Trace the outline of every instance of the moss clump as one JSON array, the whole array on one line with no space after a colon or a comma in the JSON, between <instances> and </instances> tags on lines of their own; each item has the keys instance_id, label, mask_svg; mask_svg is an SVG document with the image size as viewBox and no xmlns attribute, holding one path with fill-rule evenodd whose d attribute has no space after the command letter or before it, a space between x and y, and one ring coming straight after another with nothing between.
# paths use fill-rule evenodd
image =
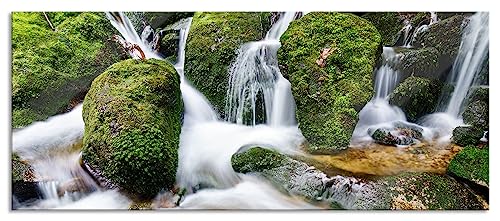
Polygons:
<instances>
[{"instance_id":1,"label":"moss clump","mask_svg":"<svg viewBox=\"0 0 500 221\"><path fill-rule=\"evenodd\" d=\"M448 167L447 172L462 178L484 185L488 186L489 180L489 148L478 148L474 146L467 146L455 156L451 161Z\"/></svg>"},{"instance_id":2,"label":"moss clump","mask_svg":"<svg viewBox=\"0 0 500 221\"><path fill-rule=\"evenodd\" d=\"M221 115L224 111L226 90L227 92L228 72L229 66L237 56L237 49L244 43L257 40L262 39L267 30L263 28L269 22L267 17L270 13L247 13L197 12L194 16L187 41L186 50L186 63L185 75L200 92L202 92Z\"/></svg>"},{"instance_id":3,"label":"moss clump","mask_svg":"<svg viewBox=\"0 0 500 221\"><path fill-rule=\"evenodd\" d=\"M155 196L161 189L170 187L174 184L177 164L177 153L181 125L182 103L179 86L180 80L173 66L163 61L152 59L146 61L128 60L113 65L93 81L91 88L84 101L83 110L83 117L85 124L85 132L83 140L83 160L92 168L101 171L104 178L119 186L124 190L141 198L150 198Z\"/></svg>"},{"instance_id":4,"label":"moss clump","mask_svg":"<svg viewBox=\"0 0 500 221\"><path fill-rule=\"evenodd\" d=\"M276 152L271 150L258 147L254 147L244 152L235 154L234 154L231 159L232 166L235 171L240 173L257 172L262 172L269 169L281 166L284 159L284 156Z\"/></svg>"},{"instance_id":5,"label":"moss clump","mask_svg":"<svg viewBox=\"0 0 500 221\"><path fill-rule=\"evenodd\" d=\"M400 17L397 12L370 12L363 15L362 17L366 19L372 23L378 30L381 35L382 39L382 46L394 46L397 42L400 36L400 31L403 27L403 23Z\"/></svg>"},{"instance_id":6,"label":"moss clump","mask_svg":"<svg viewBox=\"0 0 500 221\"><path fill-rule=\"evenodd\" d=\"M21 160L21 159L16 153L12 154L12 182L17 182L32 181L33 177L33 171L32 167L25 162Z\"/></svg>"},{"instance_id":7,"label":"moss clump","mask_svg":"<svg viewBox=\"0 0 500 221\"><path fill-rule=\"evenodd\" d=\"M435 108L441 93L442 83L438 81L433 80L420 77L412 77L414 76L408 78L398 85L394 91L390 94L389 101L390 105L395 105L401 108L405 113L409 121L414 122L419 118L427 114L432 113Z\"/></svg>"},{"instance_id":8,"label":"moss clump","mask_svg":"<svg viewBox=\"0 0 500 221\"><path fill-rule=\"evenodd\" d=\"M372 74L379 53L381 38L376 28L368 21L355 15L347 13L319 13L315 12L306 15L300 19L292 22L281 38L282 45L278 52L278 58L282 72L289 80L292 86L292 93L295 99L297 107L296 114L301 131L309 143L309 152L329 152L347 147L357 121L358 112L370 99L373 93ZM316 63L323 51L329 48L331 53L326 59L323 67Z\"/></svg>"},{"instance_id":9,"label":"moss clump","mask_svg":"<svg viewBox=\"0 0 500 221\"><path fill-rule=\"evenodd\" d=\"M87 91L93 79L110 65L120 59L119 53L104 40L112 35L114 29L104 15L99 13L75 13L51 14L55 19L54 25L58 24L55 31L52 30L41 12L14 12L12 16L12 101L13 116L12 123L13 128L25 126L37 120L44 120L48 117L63 111L74 97Z\"/></svg>"},{"instance_id":10,"label":"moss clump","mask_svg":"<svg viewBox=\"0 0 500 221\"><path fill-rule=\"evenodd\" d=\"M386 209L421 209L440 210L444 209L448 210L471 209L484 209L482 205L474 194L467 188L448 176L429 173L403 173L396 176L387 177L383 178L377 182L382 186L380 190L386 195L384 197L387 202Z\"/></svg>"},{"instance_id":11,"label":"moss clump","mask_svg":"<svg viewBox=\"0 0 500 221\"><path fill-rule=\"evenodd\" d=\"M478 128L474 127L467 127L459 126L461 127L456 127L453 131L452 142L460 146L477 145L480 143L480 139L484 136L484 131Z\"/></svg>"},{"instance_id":12,"label":"moss clump","mask_svg":"<svg viewBox=\"0 0 500 221\"><path fill-rule=\"evenodd\" d=\"M445 65L441 66L439 59L440 53L433 47L426 47L428 48L414 49L399 49L399 52L403 54L401 61L396 67L402 74L401 79L403 80L411 76L423 77L431 79L441 80L445 81L445 77L447 74L447 70L452 66Z\"/></svg>"}]
</instances>

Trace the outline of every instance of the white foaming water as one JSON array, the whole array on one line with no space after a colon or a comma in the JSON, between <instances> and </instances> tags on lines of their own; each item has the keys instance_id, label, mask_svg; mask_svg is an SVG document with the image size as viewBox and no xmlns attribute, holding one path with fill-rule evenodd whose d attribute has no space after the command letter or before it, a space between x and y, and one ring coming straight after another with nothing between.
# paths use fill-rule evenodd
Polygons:
<instances>
[{"instance_id":1,"label":"white foaming water","mask_svg":"<svg viewBox=\"0 0 500 221\"><path fill-rule=\"evenodd\" d=\"M394 49L389 47L384 47L382 56L384 60L382 66L376 70L376 77L374 89L375 93L371 101L367 103L359 113L359 119L355 129L351 138L352 142L366 141L370 141L372 140L368 132L371 127L381 127L391 122L400 121L406 122L406 117L403 111L398 107L389 104L388 99L389 94L392 92L399 82L399 72L395 70L391 67L398 63L400 58L399 54L395 53Z\"/></svg>"},{"instance_id":2,"label":"white foaming water","mask_svg":"<svg viewBox=\"0 0 500 221\"><path fill-rule=\"evenodd\" d=\"M460 47L459 52L453 66L451 81L456 82L454 90L451 98L446 109L446 113L456 117L459 117L464 101L473 82L474 77L481 71L482 64L489 50L489 16L487 12L479 12L471 17L467 26L464 30Z\"/></svg>"},{"instance_id":3,"label":"white foaming water","mask_svg":"<svg viewBox=\"0 0 500 221\"><path fill-rule=\"evenodd\" d=\"M480 12L470 17L468 25L465 28L462 36L462 40L457 57L452 68L452 74L448 81L451 83L455 83L455 87L452 96L448 102L445 111L432 114L424 117L420 122L422 125L432 129L440 138L440 140L449 142L449 138L451 138L453 130L455 127L464 125L461 115L464 102L473 83L474 79L481 70L481 66L489 50L489 16L487 12Z\"/></svg>"},{"instance_id":4,"label":"white foaming water","mask_svg":"<svg viewBox=\"0 0 500 221\"><path fill-rule=\"evenodd\" d=\"M41 122L36 122L26 127L16 131L13 134L12 142L13 148L13 152L17 152L27 158L33 157L27 155L32 153L36 155L37 152L44 152L48 149L56 147L67 147L83 137L84 125L82 117L82 106L80 103L70 112L55 116Z\"/></svg>"},{"instance_id":5,"label":"white foaming water","mask_svg":"<svg viewBox=\"0 0 500 221\"><path fill-rule=\"evenodd\" d=\"M242 180L241 182L230 188L226 189L210 189L202 190L195 194L189 195L180 203L180 208L187 209L320 209L304 202L299 199L289 196L285 196L265 181L259 178L248 175L240 175Z\"/></svg>"},{"instance_id":6,"label":"white foaming water","mask_svg":"<svg viewBox=\"0 0 500 221\"><path fill-rule=\"evenodd\" d=\"M113 26L119 31L121 35L124 39L126 43L134 44L141 48L147 58L163 59L162 57L153 51L149 45L145 43L146 41L139 36L136 31L132 23L128 18L123 12L105 12L106 16ZM132 50L130 54L133 58L140 58L140 54L137 54L135 50Z\"/></svg>"},{"instance_id":7,"label":"white foaming water","mask_svg":"<svg viewBox=\"0 0 500 221\"><path fill-rule=\"evenodd\" d=\"M408 20L404 20L404 25L400 32L404 33L403 34L403 46L406 46L410 44L412 36L411 33L411 29L412 31L413 27L410 21Z\"/></svg>"},{"instance_id":8,"label":"white foaming water","mask_svg":"<svg viewBox=\"0 0 500 221\"><path fill-rule=\"evenodd\" d=\"M278 67L277 55L277 51L281 45L279 41L280 36L284 33L295 16L295 12L287 12L282 14L278 22L273 25L266 35L265 39L257 42L252 42L245 44L240 48L237 59L231 66L229 76L227 96L225 111L227 121L239 124L255 125L260 123L265 123L278 126L286 125L290 126L295 124L295 105L288 82L282 75ZM264 114L266 116L258 116L259 113Z\"/></svg>"}]
</instances>

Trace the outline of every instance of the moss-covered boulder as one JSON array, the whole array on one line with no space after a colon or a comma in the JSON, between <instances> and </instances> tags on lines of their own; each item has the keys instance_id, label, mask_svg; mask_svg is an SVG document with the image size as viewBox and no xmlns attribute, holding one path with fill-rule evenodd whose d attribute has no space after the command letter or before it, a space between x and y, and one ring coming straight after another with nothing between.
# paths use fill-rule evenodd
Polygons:
<instances>
[{"instance_id":1,"label":"moss-covered boulder","mask_svg":"<svg viewBox=\"0 0 500 221\"><path fill-rule=\"evenodd\" d=\"M299 127L309 144L309 151L325 153L346 148L348 145L358 117L358 112L370 99L373 93L372 76L376 61L381 51L381 37L376 28L368 21L355 15L347 13L323 13L315 12L307 14L298 20L292 22L287 30L280 39L282 45L278 52L278 58L281 71L290 81L297 108L296 113Z\"/></svg>"},{"instance_id":2,"label":"moss-covered boulder","mask_svg":"<svg viewBox=\"0 0 500 221\"><path fill-rule=\"evenodd\" d=\"M398 85L393 92L389 95L389 102L391 105L395 105L401 108L405 112L406 116L409 121L414 122L419 118L425 115L433 112L436 107L439 97L441 93L442 83L438 81L424 78L420 77L412 77L414 76L408 78Z\"/></svg>"},{"instance_id":3,"label":"moss-covered boulder","mask_svg":"<svg viewBox=\"0 0 500 221\"><path fill-rule=\"evenodd\" d=\"M396 65L396 69L401 73L400 79L403 80L411 76L423 77L431 79L439 80L445 83L449 71L451 67L451 63L441 63L439 59L440 55L439 51L433 47L425 47L427 48L409 49L398 49L397 51L402 54L400 63Z\"/></svg>"},{"instance_id":4,"label":"moss-covered boulder","mask_svg":"<svg viewBox=\"0 0 500 221\"><path fill-rule=\"evenodd\" d=\"M393 146L402 145L410 145L416 143L423 138L422 134L423 130L421 127L403 122L395 122L389 127L383 127L374 129L369 129L368 133L371 134L372 139L374 139L376 143L387 145L395 145Z\"/></svg>"},{"instance_id":5,"label":"moss-covered boulder","mask_svg":"<svg viewBox=\"0 0 500 221\"><path fill-rule=\"evenodd\" d=\"M458 126L460 127L456 127L453 131L452 142L460 146L477 145L480 143L480 139L484 136L484 131L478 128L471 126Z\"/></svg>"},{"instance_id":6,"label":"moss-covered boulder","mask_svg":"<svg viewBox=\"0 0 500 221\"><path fill-rule=\"evenodd\" d=\"M247 42L254 41L262 39L267 31L264 27L267 27L269 13L217 12L198 12L194 14L186 46L186 57L185 74L187 78L211 103L220 114L224 113L225 101L225 97L228 85L228 68L237 56L237 51L241 45Z\"/></svg>"},{"instance_id":7,"label":"moss-covered boulder","mask_svg":"<svg viewBox=\"0 0 500 221\"><path fill-rule=\"evenodd\" d=\"M381 35L382 39L382 46L394 46L397 42L400 37L400 30L404 27L402 19L397 12L370 12L361 16L371 22L378 30Z\"/></svg>"},{"instance_id":8,"label":"moss-covered boulder","mask_svg":"<svg viewBox=\"0 0 500 221\"><path fill-rule=\"evenodd\" d=\"M53 19L55 31L51 28L42 12L13 12L12 17L12 123L13 128L25 126L35 121L44 120L48 117L65 111L72 99L81 99L89 87L93 79L110 65L120 59L119 52L111 42L106 40L114 33L114 29L102 13L57 13L49 14Z\"/></svg>"},{"instance_id":9,"label":"moss-covered boulder","mask_svg":"<svg viewBox=\"0 0 500 221\"><path fill-rule=\"evenodd\" d=\"M425 47L435 47L440 54L440 63L452 65L454 60L458 53L459 48L461 43L462 36L463 22L466 16L462 15L456 15L449 18L440 21L430 26L428 30L418 35L415 40L413 46L418 48Z\"/></svg>"},{"instance_id":10,"label":"moss-covered boulder","mask_svg":"<svg viewBox=\"0 0 500 221\"><path fill-rule=\"evenodd\" d=\"M174 183L177 164L177 153L181 125L182 103L179 86L180 82L178 75L172 65L164 61L150 59L146 61L132 60L123 61L113 65L93 81L91 88L84 101L83 108L83 117L85 124L85 131L83 141L83 160L91 170L96 171L106 180L141 198L152 198L162 189L171 187Z\"/></svg>"},{"instance_id":11,"label":"moss-covered boulder","mask_svg":"<svg viewBox=\"0 0 500 221\"><path fill-rule=\"evenodd\" d=\"M462 115L463 117L464 123L471 125L479 129L484 130L488 130L489 128L489 104L482 101L474 101L476 102L469 103L465 109Z\"/></svg>"},{"instance_id":12,"label":"moss-covered boulder","mask_svg":"<svg viewBox=\"0 0 500 221\"><path fill-rule=\"evenodd\" d=\"M170 24L172 24L184 18L192 17L194 14L194 12L146 12L144 13L146 20L146 22L151 25L151 27L155 30L159 28L162 28Z\"/></svg>"},{"instance_id":13,"label":"moss-covered boulder","mask_svg":"<svg viewBox=\"0 0 500 221\"><path fill-rule=\"evenodd\" d=\"M385 177L376 181L376 192L381 193L380 201L381 209L416 210L421 210L425 209L434 210L443 210L484 209L484 207L476 195L465 186L450 177L443 175L428 173L412 173L408 172L393 176Z\"/></svg>"},{"instance_id":14,"label":"moss-covered boulder","mask_svg":"<svg viewBox=\"0 0 500 221\"><path fill-rule=\"evenodd\" d=\"M484 186L488 187L489 181L489 148L485 147L479 148L475 146L467 146L456 155L454 157L450 162L448 167L447 172L453 175L470 181L478 184Z\"/></svg>"},{"instance_id":15,"label":"moss-covered boulder","mask_svg":"<svg viewBox=\"0 0 500 221\"><path fill-rule=\"evenodd\" d=\"M17 154L13 153L12 156L11 160L12 172L12 182L34 181L34 177L33 172L34 174L33 168L27 162L22 160Z\"/></svg>"}]
</instances>

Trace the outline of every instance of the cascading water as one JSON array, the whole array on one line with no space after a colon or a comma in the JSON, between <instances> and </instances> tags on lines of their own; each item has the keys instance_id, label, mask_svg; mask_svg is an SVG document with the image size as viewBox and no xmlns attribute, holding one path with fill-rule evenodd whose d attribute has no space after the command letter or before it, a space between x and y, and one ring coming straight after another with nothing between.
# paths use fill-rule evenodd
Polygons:
<instances>
[{"instance_id":1,"label":"cascading water","mask_svg":"<svg viewBox=\"0 0 500 221\"><path fill-rule=\"evenodd\" d=\"M428 24L424 24L420 26L413 31L413 35L412 33L411 35L409 30L404 29L406 28L406 24L405 27L403 28L405 31L404 45L403 47L411 48L416 39L418 35L422 34L424 32L428 31L429 27L434 24L438 22L437 12L430 12L430 17L429 22ZM412 29L412 27L410 27L410 31ZM411 36L411 37L408 36L412 35Z\"/></svg>"},{"instance_id":2,"label":"cascading water","mask_svg":"<svg viewBox=\"0 0 500 221\"><path fill-rule=\"evenodd\" d=\"M448 83L456 85L451 97L444 107L441 107L442 112L435 113L424 117L420 122L423 126L433 128L436 132L444 141L448 141L452 134L454 128L463 124L461 113L463 109L463 105L469 93L474 80L481 70L482 65L488 54L489 38L489 16L487 12L478 12L469 18L469 21L463 32L460 46L458 54L453 65L451 77L448 78Z\"/></svg>"},{"instance_id":3,"label":"cascading water","mask_svg":"<svg viewBox=\"0 0 500 221\"><path fill-rule=\"evenodd\" d=\"M278 66L277 55L277 51L281 45L279 41L280 36L285 32L289 24L295 18L295 13L290 12L282 14L280 19L268 32L263 40L256 42L247 43L240 48L238 57L232 65L230 69L225 113L227 121L239 124L255 125L261 123L265 123L275 126L289 126L295 124L295 104L292 96L289 82L282 76Z\"/></svg>"},{"instance_id":4,"label":"cascading water","mask_svg":"<svg viewBox=\"0 0 500 221\"><path fill-rule=\"evenodd\" d=\"M361 141L369 141L371 139L368 133L369 128L379 126L396 121L406 121L405 115L401 109L395 106L390 105L388 101L388 95L392 92L399 82L399 73L392 67L399 62L400 55L395 52L393 48L389 47L384 47L382 56L383 60L382 65L375 71L376 78L374 87L375 93L371 101L367 103L359 113L359 120L353 134L352 141L356 142Z\"/></svg>"}]
</instances>

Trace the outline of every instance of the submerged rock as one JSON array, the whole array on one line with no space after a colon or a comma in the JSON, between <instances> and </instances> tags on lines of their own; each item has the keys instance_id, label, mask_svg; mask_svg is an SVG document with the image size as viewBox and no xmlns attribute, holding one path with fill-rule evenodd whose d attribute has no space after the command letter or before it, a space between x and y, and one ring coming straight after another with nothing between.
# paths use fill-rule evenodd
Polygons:
<instances>
[{"instance_id":1,"label":"submerged rock","mask_svg":"<svg viewBox=\"0 0 500 221\"><path fill-rule=\"evenodd\" d=\"M484 131L478 128L470 126L458 126L460 127L456 127L453 131L452 142L460 146L477 145L480 143L480 139L484 136Z\"/></svg>"},{"instance_id":2,"label":"submerged rock","mask_svg":"<svg viewBox=\"0 0 500 221\"><path fill-rule=\"evenodd\" d=\"M454 157L451 161L446 172L461 178L462 178L480 185L488 187L489 185L489 147L484 147L480 148L473 146L467 146Z\"/></svg>"},{"instance_id":3,"label":"submerged rock","mask_svg":"<svg viewBox=\"0 0 500 221\"><path fill-rule=\"evenodd\" d=\"M413 209L485 209L476 196L467 188L448 176L429 173L404 173L393 176L383 177L373 180L362 179L341 176L329 177L321 171L302 162L276 152L258 147L255 147L233 155L232 162L234 170L243 173L257 173L263 176L279 187L293 194L301 196L312 202L316 201L329 202L333 209L402 209L406 210Z\"/></svg>"},{"instance_id":4,"label":"submerged rock","mask_svg":"<svg viewBox=\"0 0 500 221\"><path fill-rule=\"evenodd\" d=\"M83 160L90 168L99 171L100 175L124 190L141 198L153 198L161 189L170 187L174 185L177 162L177 153L181 125L182 103L179 85L180 80L173 66L163 61L152 59L144 61L134 60L127 60L113 65L97 78L95 79L89 92L85 98L83 106L83 117L85 124L85 130L83 142Z\"/></svg>"},{"instance_id":5,"label":"submerged rock","mask_svg":"<svg viewBox=\"0 0 500 221\"><path fill-rule=\"evenodd\" d=\"M405 112L407 119L411 122L416 122L417 119L425 115L433 112L438 102L439 97L441 93L442 83L438 81L424 78L420 77L412 77L414 76L408 78L396 87L394 91L390 94L389 98L389 102L391 105L395 105L401 108Z\"/></svg>"},{"instance_id":6,"label":"submerged rock","mask_svg":"<svg viewBox=\"0 0 500 221\"><path fill-rule=\"evenodd\" d=\"M25 126L35 121L44 120L51 116L65 111L72 100L83 98L93 79L105 70L108 66L121 59L120 52L111 41L105 41L114 34L113 28L103 13L49 13L48 16L51 20L55 30L52 29L41 12L13 12L12 17L12 127L16 128Z\"/></svg>"},{"instance_id":7,"label":"submerged rock","mask_svg":"<svg viewBox=\"0 0 500 221\"><path fill-rule=\"evenodd\" d=\"M280 38L282 45L278 52L281 73L290 81L297 108L296 113L299 127L308 142L308 151L315 153L330 153L334 151L347 148L354 129L356 125L359 111L370 99L373 93L372 74L377 58L380 54L381 37L376 28L369 21L349 13L328 13L312 12L291 23L288 29ZM320 65L316 62L327 48L329 54Z\"/></svg>"},{"instance_id":8,"label":"submerged rock","mask_svg":"<svg viewBox=\"0 0 500 221\"><path fill-rule=\"evenodd\" d=\"M225 98L228 86L228 68L237 56L237 51L240 46L245 43L262 39L267 31L264 27L268 27L269 20L268 19L269 13L201 12L196 12L193 17L192 23L186 45L186 56L185 75L193 85L197 89L208 99L213 106L220 114L224 114Z\"/></svg>"},{"instance_id":9,"label":"submerged rock","mask_svg":"<svg viewBox=\"0 0 500 221\"><path fill-rule=\"evenodd\" d=\"M386 145L408 145L415 144L418 140L422 139L422 135L423 129L417 126L402 122L397 122L393 124L393 127L389 127L377 128L373 132L369 130L368 132L375 141L375 142Z\"/></svg>"}]
</instances>

